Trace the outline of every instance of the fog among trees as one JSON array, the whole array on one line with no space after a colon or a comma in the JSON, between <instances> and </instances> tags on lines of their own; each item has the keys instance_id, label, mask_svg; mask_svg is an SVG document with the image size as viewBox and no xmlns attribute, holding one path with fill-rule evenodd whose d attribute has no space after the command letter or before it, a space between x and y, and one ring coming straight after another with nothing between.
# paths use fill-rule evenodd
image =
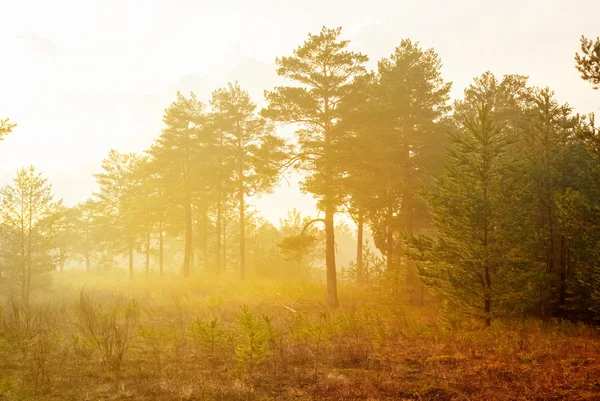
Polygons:
<instances>
[{"instance_id":1,"label":"fog among trees","mask_svg":"<svg viewBox=\"0 0 600 401\"><path fill-rule=\"evenodd\" d=\"M84 386L78 381L69 391L63 382L87 359L100 361L111 383L126 383L104 391L93 389L99 399L291 399L293 393L302 399L533 399L526 388L532 385L552 399L594 399L599 396L597 326L600 320L600 134L593 113L577 113L548 87L533 86L525 75L481 72L456 100L451 97L452 83L443 76L441 56L412 38L398 38L398 46L369 70L369 55L358 51L345 36L342 27L325 27L274 60L282 85L264 92L264 99L254 99L236 80L209 93L176 92L162 116L162 129L147 150L132 154L110 149L94 178L99 189L78 205L67 206L57 196L43 171L27 165L0 188L0 333L0 372L0 399L82 399ZM447 382L441 372L446 365L475 370L470 361L503 360L516 352L522 360L505 363L516 386L501 395L489 384L501 379L484 376L480 397L457 383L469 373ZM300 177L299 189L316 200L318 214L304 214L292 203L277 225L267 221L255 201L292 177ZM573 66L594 91L600 84L600 38L583 38L573 45ZM541 352L552 362L582 352L570 365L571 373L545 377ZM19 122L0 118L0 140L19 135ZM533 367L518 371L526 358ZM398 347L414 353L398 357ZM71 373L55 371L64 363ZM71 362L60 362L62 352ZM196 369L200 377L187 376Z\"/></svg>"}]
</instances>

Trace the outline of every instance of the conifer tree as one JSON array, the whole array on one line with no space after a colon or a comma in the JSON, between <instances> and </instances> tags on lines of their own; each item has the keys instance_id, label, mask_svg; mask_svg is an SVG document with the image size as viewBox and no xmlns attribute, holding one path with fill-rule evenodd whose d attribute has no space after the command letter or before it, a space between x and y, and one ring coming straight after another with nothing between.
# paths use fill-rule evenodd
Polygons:
<instances>
[{"instance_id":1,"label":"conifer tree","mask_svg":"<svg viewBox=\"0 0 600 401\"><path fill-rule=\"evenodd\" d=\"M73 233L70 237L71 243L70 247L73 254L79 258L83 259L86 272L91 272L92 268L92 263L97 260L97 256L101 250L100 244L102 237L100 224L102 220L100 213L101 211L101 205L99 200L89 199L77 205L73 210L74 218L73 228Z\"/></svg>"},{"instance_id":2,"label":"conifer tree","mask_svg":"<svg viewBox=\"0 0 600 401\"><path fill-rule=\"evenodd\" d=\"M293 56L277 58L278 74L296 82L300 86L286 87L278 87L273 91L264 93L269 104L262 114L278 122L299 124L303 127L297 131L298 139L301 149L299 159L303 168L309 173L303 188L312 193L319 199L319 206L325 213L326 249L326 261L328 296L327 302L330 307L338 307L335 255L334 216L340 202L339 185L340 173L335 162L339 139L336 135L335 127L340 121L339 104L351 91L353 79L366 73L364 65L367 60L365 55L348 50L349 40L340 40L341 28L331 29L324 27L318 35L310 34L307 40L295 50Z\"/></svg>"},{"instance_id":3,"label":"conifer tree","mask_svg":"<svg viewBox=\"0 0 600 401\"><path fill-rule=\"evenodd\" d=\"M101 216L99 220L101 226L104 243L118 254L126 255L128 259L129 278L134 279L134 251L138 247L142 229L140 223L136 218L136 207L139 200L135 180L134 173L140 160L140 156L132 153L126 154L111 150L108 156L102 162L103 172L95 175L100 190L96 195L101 205Z\"/></svg>"},{"instance_id":4,"label":"conifer tree","mask_svg":"<svg viewBox=\"0 0 600 401\"><path fill-rule=\"evenodd\" d=\"M204 112L204 106L192 92L188 99L178 92L176 101L171 104L165 111L163 119L165 126L160 136L148 153L152 156L153 170L159 172L162 181L163 195L171 199L168 203L172 205L171 211L182 217L178 220L183 223L184 243L183 276L188 277L191 272L193 256L193 205L200 195L205 196L202 172L207 171L205 167L213 157L210 148L213 138L205 129L206 119Z\"/></svg>"},{"instance_id":5,"label":"conifer tree","mask_svg":"<svg viewBox=\"0 0 600 401\"><path fill-rule=\"evenodd\" d=\"M57 247L56 238L62 203L54 201L51 186L43 176L31 166L19 170L12 183L5 186L0 189L1 206L0 211L0 221L8 236L9 246L5 247L3 258L12 269L8 276L12 284L20 287L23 302L28 306L32 289L43 287L50 283L46 273L56 268L56 260L52 251Z\"/></svg>"},{"instance_id":6,"label":"conifer tree","mask_svg":"<svg viewBox=\"0 0 600 401\"><path fill-rule=\"evenodd\" d=\"M240 88L237 82L214 92L211 101L211 106L219 112L215 117L218 129L225 134L223 146L227 148L227 156L231 158L232 165L232 191L235 195L239 214L238 218L239 228L239 263L241 279L245 278L246 272L246 242L245 237L246 197L270 191L278 178L280 164L286 156L284 149L285 142L273 133L272 127L267 124L266 120L256 115L256 105L252 102L248 93Z\"/></svg>"},{"instance_id":7,"label":"conifer tree","mask_svg":"<svg viewBox=\"0 0 600 401\"><path fill-rule=\"evenodd\" d=\"M546 276L550 279L544 283L542 291L548 298L542 300L544 309L550 304L555 306L553 313L559 313L565 306L567 286L567 273L569 269L569 242L566 232L558 220L558 207L556 203L565 193L569 187L577 183L573 178L577 176L575 160L578 156L575 144L577 117L572 115L569 105L561 105L555 100L553 92L547 88L532 90L530 106L524 113L521 138L528 163L528 171L532 181L532 195L535 200L529 208L535 213L536 229L535 241L531 244L531 256L544 264ZM521 202L526 208L526 199ZM546 314L546 310L541 310L541 314Z\"/></svg>"},{"instance_id":8,"label":"conifer tree","mask_svg":"<svg viewBox=\"0 0 600 401\"><path fill-rule=\"evenodd\" d=\"M514 147L515 137L495 122L495 117L489 104L482 102L475 118L466 117L459 132L452 136L452 144L447 156L445 173L436 180L435 189L427 197L436 234L436 239L420 242L421 257L426 263L419 265L419 272L427 284L441 291L453 308L459 308L469 314L483 319L489 326L493 316L497 314L506 286L506 279L519 261L520 231L517 224L524 220L524 213L517 202L527 191L527 184L518 170L518 153Z\"/></svg>"},{"instance_id":9,"label":"conifer tree","mask_svg":"<svg viewBox=\"0 0 600 401\"><path fill-rule=\"evenodd\" d=\"M575 57L577 70L580 72L582 79L591 83L596 90L600 84L600 37L596 38L596 40L588 39L583 35L580 40L581 44L581 54L577 53Z\"/></svg>"}]
</instances>

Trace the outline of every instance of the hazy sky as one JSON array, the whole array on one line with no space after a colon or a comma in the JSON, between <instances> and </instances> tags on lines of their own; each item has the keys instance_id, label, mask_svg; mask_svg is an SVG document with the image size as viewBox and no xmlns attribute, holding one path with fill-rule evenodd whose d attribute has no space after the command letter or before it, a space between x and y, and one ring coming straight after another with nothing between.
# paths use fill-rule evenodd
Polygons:
<instances>
[{"instance_id":1,"label":"hazy sky","mask_svg":"<svg viewBox=\"0 0 600 401\"><path fill-rule=\"evenodd\" d=\"M188 92L192 90L206 102L212 90L236 79L261 105L263 91L279 83L274 62L275 56L288 55L312 32L317 33L323 25L344 27L343 36L371 58L371 67L378 59L390 55L402 38L410 38L436 50L444 63L443 74L446 80L453 81L453 97L459 97L472 78L488 70L498 75L513 73L529 75L531 84L552 87L561 102L567 102L580 112L597 111L600 106L600 94L579 78L573 59L581 35L600 36L600 0L510 0L498 1L474 0L437 1L368 0L231 0L211 1L189 0L53 0L0 0L0 117L9 117L20 126L0 146L0 184L6 183L21 166L33 164L48 175L58 196L70 205L86 199L96 189L92 174L99 171L100 162L111 148L121 151L143 151L161 131L163 110L173 101L177 90ZM312 197L301 195L293 179L289 188L284 182L273 195L265 196L256 203L265 217L274 222L294 205L311 214L314 210Z\"/></svg>"}]
</instances>

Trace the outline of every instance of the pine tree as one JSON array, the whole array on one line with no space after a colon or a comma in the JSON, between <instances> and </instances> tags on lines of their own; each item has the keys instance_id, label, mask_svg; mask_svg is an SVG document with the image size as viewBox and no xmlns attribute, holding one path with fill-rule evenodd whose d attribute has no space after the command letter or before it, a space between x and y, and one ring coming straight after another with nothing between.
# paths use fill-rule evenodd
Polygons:
<instances>
[{"instance_id":1,"label":"pine tree","mask_svg":"<svg viewBox=\"0 0 600 401\"><path fill-rule=\"evenodd\" d=\"M426 263L419 265L419 272L426 284L441 291L452 306L484 320L489 326L493 316L498 314L506 285L506 279L519 261L518 247L522 239L516 224L524 219L517 200L529 190L517 168L518 154L514 146L515 137L495 122L495 117L489 104L484 103L480 104L476 118L466 117L460 131L452 136L452 144L447 156L445 173L437 179L434 191L427 196L436 238L420 242L421 257Z\"/></svg>"},{"instance_id":2,"label":"pine tree","mask_svg":"<svg viewBox=\"0 0 600 401\"><path fill-rule=\"evenodd\" d=\"M101 250L100 244L102 237L100 224L102 220L100 200L89 199L84 202L77 205L73 210L74 218L73 228L73 233L70 237L71 245L70 243L71 252L76 256L82 259L84 263L86 272L91 272L92 268L92 263L96 261Z\"/></svg>"},{"instance_id":3,"label":"pine tree","mask_svg":"<svg viewBox=\"0 0 600 401\"><path fill-rule=\"evenodd\" d=\"M140 156L132 153L124 154L111 149L107 158L102 161L103 173L94 175L101 190L96 195L100 202L101 212L99 223L102 228L104 243L118 254L126 255L128 259L129 278L134 279L134 251L138 247L142 229L140 223L136 218L136 209L139 199L139 195L136 191L137 187L134 174L140 160Z\"/></svg>"},{"instance_id":4,"label":"pine tree","mask_svg":"<svg viewBox=\"0 0 600 401\"><path fill-rule=\"evenodd\" d=\"M376 243L386 257L387 269L394 274L396 282L402 256L402 243L407 236L413 235L423 219L418 216L424 209L415 195L416 189L423 185L424 172L432 172L432 165L441 158L445 137L439 127L440 120L449 109L447 105L451 84L444 82L441 76L441 61L433 49L423 50L418 44L408 40L403 40L390 57L379 62L378 67L378 82L375 93L377 102L377 123L372 138L378 148L376 152L379 179L375 188L376 199L371 208L371 217Z\"/></svg>"},{"instance_id":5,"label":"pine tree","mask_svg":"<svg viewBox=\"0 0 600 401\"><path fill-rule=\"evenodd\" d=\"M581 54L577 53L575 57L577 70L580 72L582 79L591 83L596 90L600 84L600 36L594 41L583 36L580 38L581 46Z\"/></svg>"},{"instance_id":6,"label":"pine tree","mask_svg":"<svg viewBox=\"0 0 600 401\"><path fill-rule=\"evenodd\" d=\"M299 158L303 168L310 174L304 182L304 189L314 194L319 200L319 206L325 213L327 286L328 290L327 304L331 307L338 307L335 255L334 218L340 199L338 184L340 172L337 168L335 160L338 143L335 127L341 117L337 106L351 91L353 79L366 73L364 65L368 59L365 55L348 50L349 40L340 40L341 28L331 29L324 27L318 35L309 34L308 40L295 50L293 56L277 58L278 74L297 82L301 86L289 87L277 87L274 91L265 93L269 106L261 112L265 116L279 122L300 124L303 128L297 131L298 138L301 150Z\"/></svg>"},{"instance_id":7,"label":"pine tree","mask_svg":"<svg viewBox=\"0 0 600 401\"><path fill-rule=\"evenodd\" d=\"M11 185L7 184L0 191L0 197L2 204L0 211L0 221L9 238L9 244L4 249L3 259L10 262L5 264L14 267L9 273L9 279L13 285L21 286L21 294L23 302L28 306L32 289L48 286L50 280L46 273L56 268L56 261L53 252L57 246L56 240L58 225L58 221L61 217L61 203L53 200L52 189L46 178L36 171L34 166L19 170Z\"/></svg>"},{"instance_id":8,"label":"pine tree","mask_svg":"<svg viewBox=\"0 0 600 401\"><path fill-rule=\"evenodd\" d=\"M237 82L214 92L211 101L211 106L218 112L215 116L216 127L224 134L224 141L223 145L227 150L226 154L230 157L233 165L232 174L232 189L235 194L239 213L239 259L240 275L243 280L246 274L246 242L245 237L246 197L270 191L273 187L278 177L281 163L286 156L284 149L285 144L282 139L274 135L272 128L264 119L257 116L256 111L257 106L252 102L247 92L242 90Z\"/></svg>"},{"instance_id":9,"label":"pine tree","mask_svg":"<svg viewBox=\"0 0 600 401\"><path fill-rule=\"evenodd\" d=\"M211 151L213 143L213 138L205 128L207 118L204 112L205 107L192 92L188 99L178 92L176 101L171 104L165 111L163 119L165 126L160 137L148 152L152 158L152 169L159 174L162 182L163 195L169 198L168 203L173 216L183 224L172 224L173 228L183 226L184 244L183 277L188 277L191 272L193 256L193 206L200 196L206 196L205 192L204 173L208 170L207 166L214 157Z\"/></svg>"},{"instance_id":10,"label":"pine tree","mask_svg":"<svg viewBox=\"0 0 600 401\"><path fill-rule=\"evenodd\" d=\"M554 93L547 88L534 90L531 97L531 105L524 114L523 128L521 138L528 162L528 169L532 182L532 196L535 200L530 207L535 216L536 235L531 247L531 254L545 265L545 273L550 280L545 282L543 291L549 299L542 300L544 309L547 309L549 303L555 306L554 314L564 310L567 290L567 273L569 269L569 253L570 242L564 228L559 224L557 201L574 183L577 172L573 171L577 148L575 144L577 122L577 118L571 115L571 110L568 105L559 105L554 98ZM542 310L542 314L546 314L546 310Z\"/></svg>"}]
</instances>

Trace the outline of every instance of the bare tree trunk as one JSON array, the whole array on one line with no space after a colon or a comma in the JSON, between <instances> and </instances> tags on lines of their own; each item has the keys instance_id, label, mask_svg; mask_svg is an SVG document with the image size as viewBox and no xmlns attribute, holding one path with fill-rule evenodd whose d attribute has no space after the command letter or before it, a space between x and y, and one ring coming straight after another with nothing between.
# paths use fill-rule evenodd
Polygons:
<instances>
[{"instance_id":1,"label":"bare tree trunk","mask_svg":"<svg viewBox=\"0 0 600 401\"><path fill-rule=\"evenodd\" d=\"M85 247L85 251L84 249L85 255L86 271L88 274L91 270L90 251L90 224L88 219L86 222Z\"/></svg>"},{"instance_id":2,"label":"bare tree trunk","mask_svg":"<svg viewBox=\"0 0 600 401\"><path fill-rule=\"evenodd\" d=\"M224 273L227 269L227 228L228 222L225 218L223 221L223 237L222 241L223 255L223 262L222 269Z\"/></svg>"},{"instance_id":3,"label":"bare tree trunk","mask_svg":"<svg viewBox=\"0 0 600 401\"><path fill-rule=\"evenodd\" d=\"M149 275L150 259L150 229L148 228L146 235L146 254L145 269L145 273L147 279Z\"/></svg>"},{"instance_id":4,"label":"bare tree trunk","mask_svg":"<svg viewBox=\"0 0 600 401\"><path fill-rule=\"evenodd\" d=\"M26 305L29 306L30 297L31 279L32 257L32 229L33 223L32 219L33 211L33 202L30 197L29 207L30 207L29 215L28 238L28 248L27 261L28 259L27 268L27 276L26 297Z\"/></svg>"},{"instance_id":5,"label":"bare tree trunk","mask_svg":"<svg viewBox=\"0 0 600 401\"><path fill-rule=\"evenodd\" d=\"M393 226L393 209L391 204L389 204L387 212L387 228L386 251L386 264L387 270L391 272L394 267L394 238L393 233L394 235Z\"/></svg>"},{"instance_id":6,"label":"bare tree trunk","mask_svg":"<svg viewBox=\"0 0 600 401\"><path fill-rule=\"evenodd\" d=\"M334 208L332 196L328 195L326 198L325 225L326 237L326 260L327 280L328 296L327 303L329 307L337 308L339 305L337 294L337 279L335 259L335 244L334 221Z\"/></svg>"},{"instance_id":7,"label":"bare tree trunk","mask_svg":"<svg viewBox=\"0 0 600 401\"><path fill-rule=\"evenodd\" d=\"M339 306L337 291L337 277L335 255L335 236L334 215L335 213L333 179L333 161L331 158L331 135L330 128L331 120L329 99L327 95L324 96L324 116L325 120L324 135L325 182L326 190L324 199L325 203L325 222L326 244L326 263L327 285L328 292L327 303L329 307L336 308Z\"/></svg>"},{"instance_id":8,"label":"bare tree trunk","mask_svg":"<svg viewBox=\"0 0 600 401\"><path fill-rule=\"evenodd\" d=\"M22 267L22 298L24 302L27 302L27 264L26 257L27 259L25 248L25 224L22 218L21 223L21 245Z\"/></svg>"},{"instance_id":9,"label":"bare tree trunk","mask_svg":"<svg viewBox=\"0 0 600 401\"><path fill-rule=\"evenodd\" d=\"M208 238L207 231L208 227L207 220L208 222L207 209L205 206L202 211L202 227L201 231L202 233L201 240L201 244L203 259L203 267L205 271L208 271L209 262L208 253L208 246L207 242Z\"/></svg>"},{"instance_id":10,"label":"bare tree trunk","mask_svg":"<svg viewBox=\"0 0 600 401\"><path fill-rule=\"evenodd\" d=\"M128 250L129 260L129 276L130 280L133 280L134 276L133 271L133 255L134 249L133 251L133 246L130 242Z\"/></svg>"},{"instance_id":11,"label":"bare tree trunk","mask_svg":"<svg viewBox=\"0 0 600 401\"><path fill-rule=\"evenodd\" d=\"M162 277L164 273L164 251L163 246L164 248L163 239L163 223L162 218L159 222L159 268L160 276Z\"/></svg>"},{"instance_id":12,"label":"bare tree trunk","mask_svg":"<svg viewBox=\"0 0 600 401\"><path fill-rule=\"evenodd\" d=\"M566 303L567 283L568 259L568 242L565 236L561 234L561 242L560 244L561 248L561 252L560 267L561 267L559 279L560 279L559 290L559 306L561 315L564 311L564 307Z\"/></svg>"},{"instance_id":13,"label":"bare tree trunk","mask_svg":"<svg viewBox=\"0 0 600 401\"><path fill-rule=\"evenodd\" d=\"M184 252L183 275L185 277L190 277L191 263L192 229L192 224L191 205L188 199L184 206L185 220L185 241Z\"/></svg>"},{"instance_id":14,"label":"bare tree trunk","mask_svg":"<svg viewBox=\"0 0 600 401\"><path fill-rule=\"evenodd\" d=\"M220 197L220 193L218 196L219 198L217 204L216 230L216 247L215 251L216 255L216 261L215 268L217 274L221 273L221 233L222 207Z\"/></svg>"},{"instance_id":15,"label":"bare tree trunk","mask_svg":"<svg viewBox=\"0 0 600 401\"><path fill-rule=\"evenodd\" d=\"M363 284L365 280L364 270L363 263L363 233L364 215L362 209L359 209L358 217L357 232L357 254L356 258L357 276L357 280L359 284Z\"/></svg>"},{"instance_id":16,"label":"bare tree trunk","mask_svg":"<svg viewBox=\"0 0 600 401\"><path fill-rule=\"evenodd\" d=\"M194 240L193 231L193 222L191 226L192 227L190 237L190 244L189 248L190 256L190 276L194 270L195 262Z\"/></svg>"},{"instance_id":17,"label":"bare tree trunk","mask_svg":"<svg viewBox=\"0 0 600 401\"><path fill-rule=\"evenodd\" d=\"M485 276L485 287L484 302L485 322L486 326L491 326L491 280L489 268L488 266L485 266L484 272Z\"/></svg>"},{"instance_id":18,"label":"bare tree trunk","mask_svg":"<svg viewBox=\"0 0 600 401\"><path fill-rule=\"evenodd\" d=\"M244 189L243 184L240 188L239 197L239 220L240 230L239 234L240 238L239 240L240 252L240 276L243 281L246 275L246 262L245 239L245 216L244 193Z\"/></svg>"}]
</instances>

